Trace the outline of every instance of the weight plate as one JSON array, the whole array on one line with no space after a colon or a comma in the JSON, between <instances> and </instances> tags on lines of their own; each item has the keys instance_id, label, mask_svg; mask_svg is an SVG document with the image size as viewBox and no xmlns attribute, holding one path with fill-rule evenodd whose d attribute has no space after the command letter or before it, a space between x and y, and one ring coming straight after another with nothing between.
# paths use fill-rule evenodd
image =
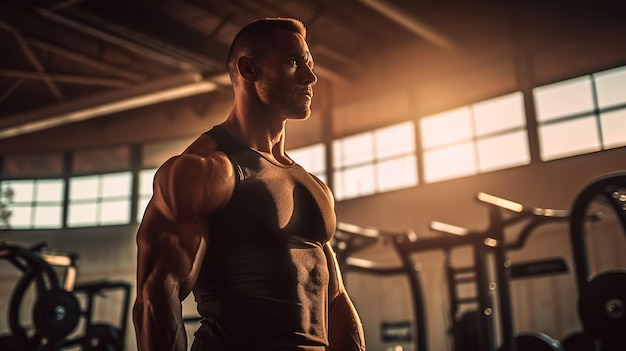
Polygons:
<instances>
[{"instance_id":1,"label":"weight plate","mask_svg":"<svg viewBox=\"0 0 626 351\"><path fill-rule=\"evenodd\" d=\"M60 289L52 289L42 293L36 301L33 310L33 323L38 334L50 340L59 340L70 334L75 329L80 317L80 306L76 297L70 292Z\"/></svg>"},{"instance_id":2,"label":"weight plate","mask_svg":"<svg viewBox=\"0 0 626 351\"><path fill-rule=\"evenodd\" d=\"M595 277L585 285L580 294L578 304L579 316L585 331L605 344L612 346L626 346L626 339L624 334L626 333L626 271L622 270L615 270L601 273Z\"/></svg>"}]
</instances>

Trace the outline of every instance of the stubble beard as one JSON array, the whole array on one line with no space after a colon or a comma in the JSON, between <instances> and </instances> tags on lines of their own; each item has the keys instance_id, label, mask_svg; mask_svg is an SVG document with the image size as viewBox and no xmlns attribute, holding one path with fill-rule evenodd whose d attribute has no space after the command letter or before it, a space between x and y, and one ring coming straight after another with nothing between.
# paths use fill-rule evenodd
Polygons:
<instances>
[{"instance_id":1,"label":"stubble beard","mask_svg":"<svg viewBox=\"0 0 626 351\"><path fill-rule=\"evenodd\" d=\"M278 85L264 84L259 88L259 96L264 103L284 117L288 119L305 120L309 118L311 114L311 101L303 102L297 101L296 96L293 92L280 88Z\"/></svg>"}]
</instances>

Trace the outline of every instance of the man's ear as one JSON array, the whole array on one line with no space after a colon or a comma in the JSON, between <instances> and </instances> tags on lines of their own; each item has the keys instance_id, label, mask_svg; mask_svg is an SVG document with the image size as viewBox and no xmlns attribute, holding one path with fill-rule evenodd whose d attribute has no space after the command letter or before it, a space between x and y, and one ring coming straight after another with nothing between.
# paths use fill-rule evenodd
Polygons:
<instances>
[{"instance_id":1,"label":"man's ear","mask_svg":"<svg viewBox=\"0 0 626 351\"><path fill-rule=\"evenodd\" d=\"M252 58L246 56L242 56L238 59L237 64L238 70L243 79L247 81L252 81L256 80L256 69L254 66Z\"/></svg>"}]
</instances>

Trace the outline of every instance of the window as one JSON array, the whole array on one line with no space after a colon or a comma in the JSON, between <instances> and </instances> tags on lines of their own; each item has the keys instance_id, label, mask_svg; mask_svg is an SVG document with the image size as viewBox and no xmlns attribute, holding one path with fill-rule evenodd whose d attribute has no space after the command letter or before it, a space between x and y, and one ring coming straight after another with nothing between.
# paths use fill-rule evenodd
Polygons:
<instances>
[{"instance_id":1,"label":"window","mask_svg":"<svg viewBox=\"0 0 626 351\"><path fill-rule=\"evenodd\" d=\"M343 138L333 142L334 194L338 200L346 199L413 186L417 184L417 163L415 152L414 126L411 121Z\"/></svg>"},{"instance_id":2,"label":"window","mask_svg":"<svg viewBox=\"0 0 626 351\"><path fill-rule=\"evenodd\" d=\"M13 180L0 182L0 202L3 206L0 209L0 228L9 229L50 229L62 227L64 188L64 183L62 179L41 179L39 180Z\"/></svg>"},{"instance_id":3,"label":"window","mask_svg":"<svg viewBox=\"0 0 626 351\"><path fill-rule=\"evenodd\" d=\"M119 172L106 174L74 177L69 180L69 190L68 227L74 227L125 224L130 223L130 212L132 181L132 176L131 172Z\"/></svg>"},{"instance_id":4,"label":"window","mask_svg":"<svg viewBox=\"0 0 626 351\"><path fill-rule=\"evenodd\" d=\"M138 198L137 209L137 221L141 222L146 208L152 196L153 192L153 180L155 175L158 168L153 168L149 169L140 170L139 175Z\"/></svg>"},{"instance_id":5,"label":"window","mask_svg":"<svg viewBox=\"0 0 626 351\"><path fill-rule=\"evenodd\" d=\"M514 93L433 115L424 117L420 121L420 126L424 156L424 176L426 182L434 182L523 165L530 163L530 155L528 145L523 99L521 92Z\"/></svg>"},{"instance_id":6,"label":"window","mask_svg":"<svg viewBox=\"0 0 626 351\"><path fill-rule=\"evenodd\" d=\"M536 109L536 115L539 126L539 140L542 160L550 160L618 147L626 145L626 66L535 88L533 92Z\"/></svg>"},{"instance_id":7,"label":"window","mask_svg":"<svg viewBox=\"0 0 626 351\"><path fill-rule=\"evenodd\" d=\"M287 151L289 156L289 157L297 163L301 165L304 169L318 177L321 180L326 183L326 149L323 143L316 144Z\"/></svg>"}]
</instances>

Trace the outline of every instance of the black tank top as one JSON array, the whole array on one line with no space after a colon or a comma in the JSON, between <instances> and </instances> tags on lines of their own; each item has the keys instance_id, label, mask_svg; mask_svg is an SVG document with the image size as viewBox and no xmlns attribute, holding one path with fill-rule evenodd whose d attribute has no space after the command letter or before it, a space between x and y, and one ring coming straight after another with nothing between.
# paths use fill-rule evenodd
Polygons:
<instances>
[{"instance_id":1,"label":"black tank top","mask_svg":"<svg viewBox=\"0 0 626 351\"><path fill-rule=\"evenodd\" d=\"M327 343L327 304L328 268L322 245L330 240L335 230L336 218L324 184L296 164L286 166L274 163L229 135L226 130L218 126L206 132L217 141L218 149L229 157L239 175L229 204L211 220L208 248L197 283L193 291L202 320L202 325L196 333L194 345L198 351L201 343L209 350L324 350Z\"/></svg>"}]
</instances>

